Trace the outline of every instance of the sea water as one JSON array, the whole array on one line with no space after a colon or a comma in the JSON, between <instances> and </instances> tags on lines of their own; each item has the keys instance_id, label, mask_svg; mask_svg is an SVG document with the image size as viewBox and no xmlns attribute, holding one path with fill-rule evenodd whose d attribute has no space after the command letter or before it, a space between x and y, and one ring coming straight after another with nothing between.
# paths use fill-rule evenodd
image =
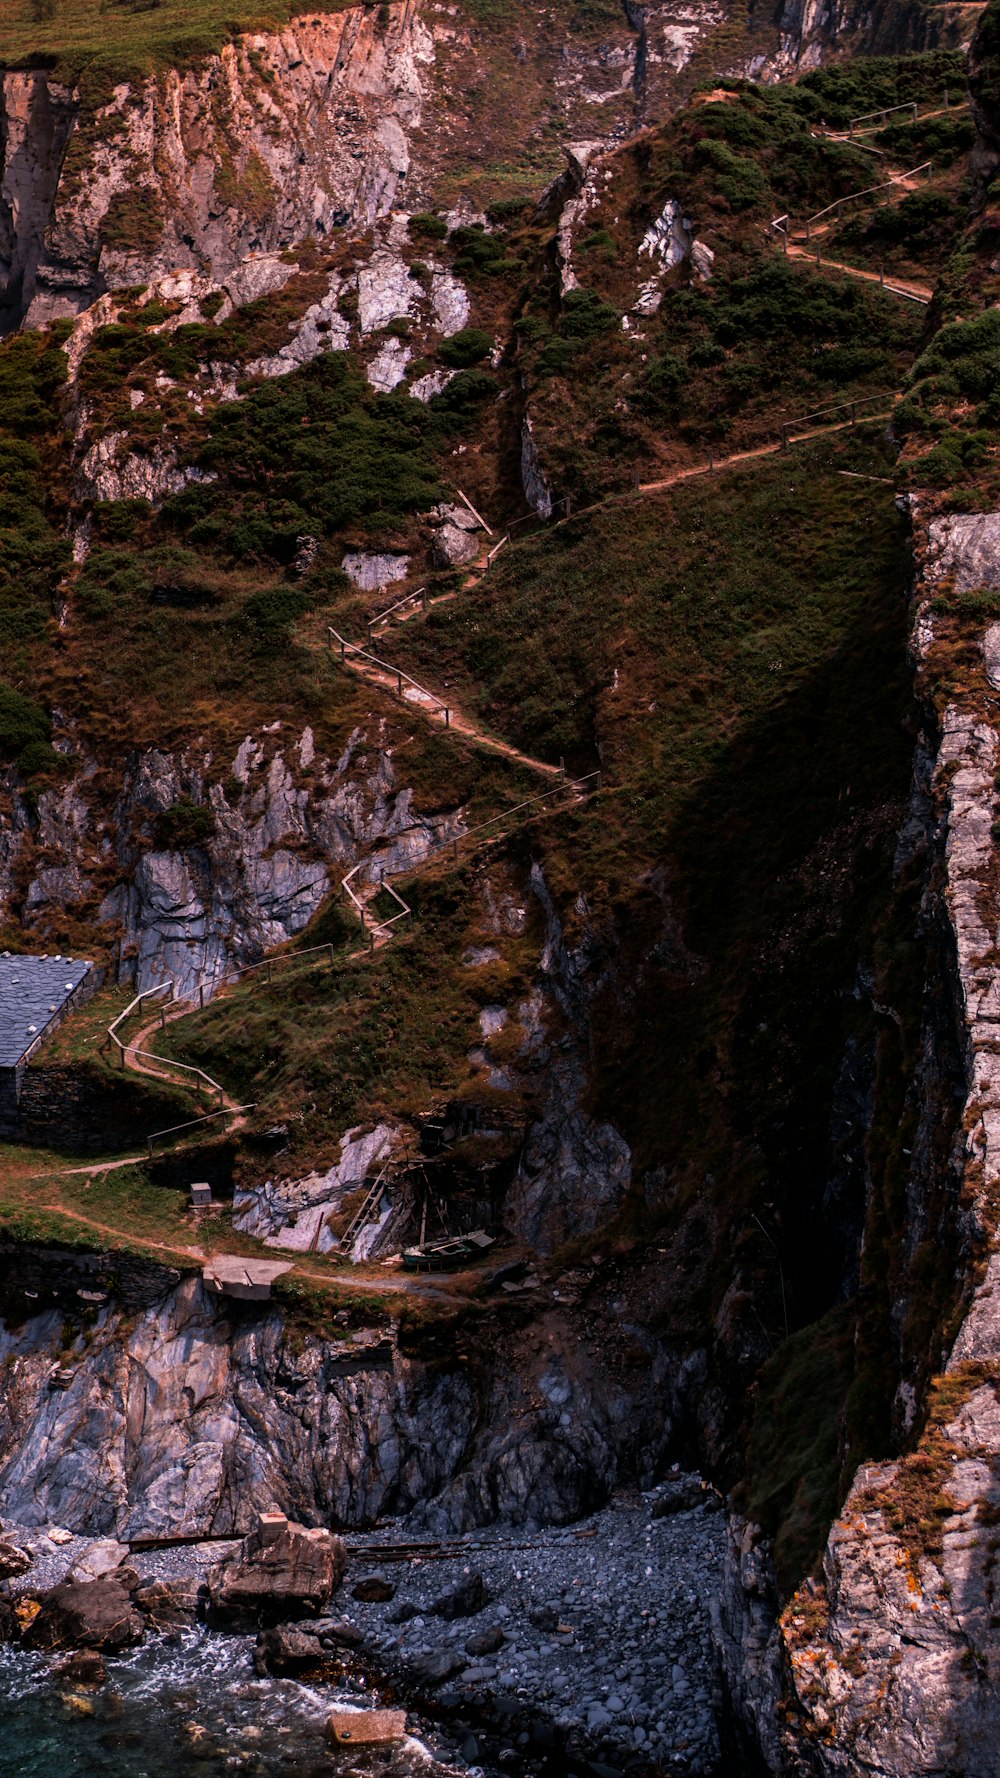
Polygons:
<instances>
[{"instance_id":1,"label":"sea water","mask_svg":"<svg viewBox=\"0 0 1000 1778\"><path fill-rule=\"evenodd\" d=\"M377 1772L387 1778L442 1778L447 1771L412 1737L393 1750L340 1751L325 1742L326 1721L334 1706L364 1704L364 1694L348 1686L314 1685L256 1676L252 1663L253 1640L192 1629L167 1639L151 1639L133 1652L108 1662L108 1685L92 1691L57 1680L51 1660L8 1648L0 1649L0 1778L214 1778L225 1773L246 1773L251 1778L349 1778Z\"/></svg>"}]
</instances>

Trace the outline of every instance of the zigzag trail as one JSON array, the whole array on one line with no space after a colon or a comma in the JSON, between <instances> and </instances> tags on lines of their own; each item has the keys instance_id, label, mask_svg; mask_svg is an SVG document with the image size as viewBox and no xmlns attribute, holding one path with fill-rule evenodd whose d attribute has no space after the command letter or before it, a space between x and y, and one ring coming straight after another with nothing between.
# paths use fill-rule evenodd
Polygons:
<instances>
[{"instance_id":1,"label":"zigzag trail","mask_svg":"<svg viewBox=\"0 0 1000 1778\"><path fill-rule=\"evenodd\" d=\"M787 258L807 262L820 271L833 271L883 288L890 294L903 294L929 304L933 298L934 292L932 287L913 280L894 277L890 280L881 278L879 274L844 263L822 258L817 262L816 253L800 243L789 240L786 250Z\"/></svg>"}]
</instances>

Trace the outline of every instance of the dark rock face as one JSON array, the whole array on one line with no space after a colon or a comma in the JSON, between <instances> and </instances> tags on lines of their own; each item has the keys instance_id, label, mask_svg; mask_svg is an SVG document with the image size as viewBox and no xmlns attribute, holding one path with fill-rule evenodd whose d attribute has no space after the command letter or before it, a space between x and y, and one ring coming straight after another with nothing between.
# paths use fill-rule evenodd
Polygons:
<instances>
[{"instance_id":1,"label":"dark rock face","mask_svg":"<svg viewBox=\"0 0 1000 1778\"><path fill-rule=\"evenodd\" d=\"M209 1570L207 1581L213 1614L225 1621L272 1623L320 1613L343 1578L348 1558L343 1541L328 1531L291 1524L272 1542L264 1545L256 1532L244 1539L238 1553Z\"/></svg>"},{"instance_id":2,"label":"dark rock face","mask_svg":"<svg viewBox=\"0 0 1000 1778\"><path fill-rule=\"evenodd\" d=\"M437 1601L433 1608L436 1615L450 1621L474 1615L485 1608L490 1601L490 1595L482 1575L474 1572Z\"/></svg>"},{"instance_id":3,"label":"dark rock face","mask_svg":"<svg viewBox=\"0 0 1000 1778\"><path fill-rule=\"evenodd\" d=\"M323 1651L316 1629L293 1626L273 1626L259 1635L254 1657L254 1664L258 1672L270 1672L278 1675L291 1674L315 1664L322 1659Z\"/></svg>"},{"instance_id":4,"label":"dark rock face","mask_svg":"<svg viewBox=\"0 0 1000 1778\"><path fill-rule=\"evenodd\" d=\"M370 1603L383 1603L391 1601L395 1597L396 1586L383 1575L373 1575L359 1580L351 1589L353 1598L359 1602Z\"/></svg>"},{"instance_id":5,"label":"dark rock face","mask_svg":"<svg viewBox=\"0 0 1000 1778\"><path fill-rule=\"evenodd\" d=\"M144 1634L143 1620L133 1607L125 1587L117 1579L83 1582L65 1582L46 1595L39 1613L24 1635L25 1646L42 1651L85 1648L110 1653L118 1652L142 1641Z\"/></svg>"},{"instance_id":6,"label":"dark rock face","mask_svg":"<svg viewBox=\"0 0 1000 1778\"><path fill-rule=\"evenodd\" d=\"M94 1688L102 1686L107 1681L107 1670L103 1656L96 1650L85 1649L75 1652L59 1663L56 1669L57 1679L66 1686Z\"/></svg>"},{"instance_id":7,"label":"dark rock face","mask_svg":"<svg viewBox=\"0 0 1000 1778\"><path fill-rule=\"evenodd\" d=\"M156 1580L135 1589L133 1594L134 1602L154 1628L169 1627L192 1621L198 1615L200 1588L199 1583L193 1579L180 1579L171 1581Z\"/></svg>"}]
</instances>

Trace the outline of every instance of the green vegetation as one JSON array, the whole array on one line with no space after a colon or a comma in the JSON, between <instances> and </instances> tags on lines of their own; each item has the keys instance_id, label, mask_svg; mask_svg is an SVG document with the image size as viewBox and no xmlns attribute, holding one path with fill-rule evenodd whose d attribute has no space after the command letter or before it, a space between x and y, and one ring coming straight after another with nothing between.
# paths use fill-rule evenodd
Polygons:
<instances>
[{"instance_id":1,"label":"green vegetation","mask_svg":"<svg viewBox=\"0 0 1000 1778\"><path fill-rule=\"evenodd\" d=\"M65 470L52 461L61 429L58 402L66 373L65 357L58 348L62 328L47 334L24 334L5 342L0 357L0 636L6 677L23 674L36 657L38 644L45 638L55 588L71 557L62 529L63 503L59 482ZM48 740L48 728L23 740Z\"/></svg>"},{"instance_id":2,"label":"green vegetation","mask_svg":"<svg viewBox=\"0 0 1000 1778\"><path fill-rule=\"evenodd\" d=\"M151 0L54 0L42 9L24 0L0 0L0 29L2 33L2 64L7 67L52 67L65 81L80 80L98 97L109 97L112 85L170 67L186 67L218 51L239 32L281 28L299 10L288 0ZM337 12L350 4L350 0L322 0L315 12Z\"/></svg>"},{"instance_id":3,"label":"green vegetation","mask_svg":"<svg viewBox=\"0 0 1000 1778\"><path fill-rule=\"evenodd\" d=\"M788 1339L762 1368L754 1388L752 1432L749 1459L750 1489L742 1504L749 1515L774 1539L774 1561L783 1593L791 1592L818 1557L842 1497L840 1440L844 1403L853 1368L855 1305L844 1303Z\"/></svg>"}]
</instances>

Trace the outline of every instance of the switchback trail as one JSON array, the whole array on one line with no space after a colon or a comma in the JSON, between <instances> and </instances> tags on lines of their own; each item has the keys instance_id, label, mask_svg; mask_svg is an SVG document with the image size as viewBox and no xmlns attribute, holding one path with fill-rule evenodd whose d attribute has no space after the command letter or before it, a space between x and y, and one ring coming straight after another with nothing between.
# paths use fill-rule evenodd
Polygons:
<instances>
[{"instance_id":1,"label":"switchback trail","mask_svg":"<svg viewBox=\"0 0 1000 1778\"><path fill-rule=\"evenodd\" d=\"M447 723L444 718L445 700L436 694L414 686L403 692L401 701L409 708L418 710L429 719L435 719L451 730L551 781L561 781L563 776L561 767L541 761L483 730L468 716L449 702ZM358 645L349 645L355 652L344 654L342 665L370 683L388 692L398 700L396 675L391 668L384 669L358 657L365 652Z\"/></svg>"},{"instance_id":2,"label":"switchback trail","mask_svg":"<svg viewBox=\"0 0 1000 1778\"><path fill-rule=\"evenodd\" d=\"M911 298L929 305L934 293L931 287L913 280L898 278L884 278L878 273L821 257L818 262L814 251L790 239L785 250L788 258L807 262L819 271L833 271L885 289L889 293Z\"/></svg>"}]
</instances>

